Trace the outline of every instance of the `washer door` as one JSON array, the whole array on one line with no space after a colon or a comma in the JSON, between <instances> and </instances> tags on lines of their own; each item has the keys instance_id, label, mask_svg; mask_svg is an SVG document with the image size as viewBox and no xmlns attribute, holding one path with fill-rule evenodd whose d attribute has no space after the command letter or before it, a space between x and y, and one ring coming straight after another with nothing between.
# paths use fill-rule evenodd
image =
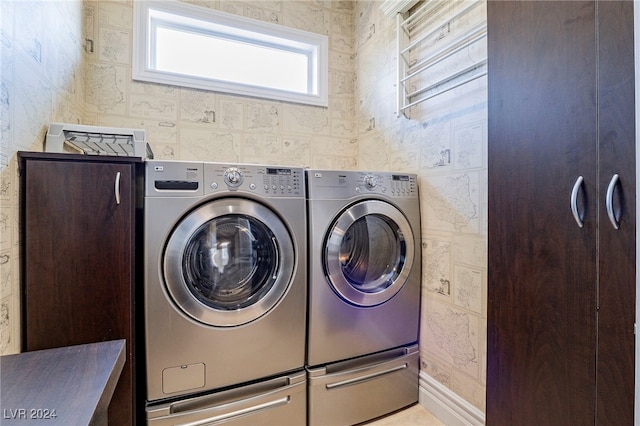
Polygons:
<instances>
[{"instance_id":1,"label":"washer door","mask_svg":"<svg viewBox=\"0 0 640 426\"><path fill-rule=\"evenodd\" d=\"M235 326L247 323L263 316L276 305L289 288L295 263L295 252L291 236L281 219L267 207L253 201L237 198L228 198L210 202L189 213L177 226L169 238L164 255L163 265L167 289L177 306L193 319L212 326Z\"/></svg>"},{"instance_id":2,"label":"washer door","mask_svg":"<svg viewBox=\"0 0 640 426\"><path fill-rule=\"evenodd\" d=\"M370 200L357 203L346 209L337 219L328 233L325 246L324 261L325 272L329 281L336 293L346 301L359 306L376 306L389 300L402 288L412 268L415 248L412 230L405 216L393 205L381 201Z\"/></svg>"}]
</instances>

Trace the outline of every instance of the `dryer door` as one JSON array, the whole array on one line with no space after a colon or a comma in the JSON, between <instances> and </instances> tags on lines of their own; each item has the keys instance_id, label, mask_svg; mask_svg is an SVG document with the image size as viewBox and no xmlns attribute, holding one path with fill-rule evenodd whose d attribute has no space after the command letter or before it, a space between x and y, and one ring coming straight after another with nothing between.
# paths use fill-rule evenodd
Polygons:
<instances>
[{"instance_id":1,"label":"dryer door","mask_svg":"<svg viewBox=\"0 0 640 426\"><path fill-rule=\"evenodd\" d=\"M375 200L367 200L355 204L346 209L333 224L327 235L324 256L324 266L326 275L335 292L346 301L359 306L374 306L384 303L398 293L406 281L413 265L415 248L412 228L403 213L391 204Z\"/></svg>"},{"instance_id":2,"label":"dryer door","mask_svg":"<svg viewBox=\"0 0 640 426\"><path fill-rule=\"evenodd\" d=\"M163 260L164 275L167 289L176 305L191 318L212 326L235 326L247 323L263 316L273 308L288 290L293 274L296 256L291 236L282 220L268 208L251 200L236 198L228 198L210 202L199 207L183 218L171 234L166 247Z\"/></svg>"}]
</instances>

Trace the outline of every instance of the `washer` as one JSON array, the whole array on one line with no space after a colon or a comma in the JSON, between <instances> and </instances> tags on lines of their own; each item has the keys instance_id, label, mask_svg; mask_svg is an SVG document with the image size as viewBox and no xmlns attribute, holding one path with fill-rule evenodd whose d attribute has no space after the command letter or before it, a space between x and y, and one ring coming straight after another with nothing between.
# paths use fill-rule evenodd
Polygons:
<instances>
[{"instance_id":1,"label":"washer","mask_svg":"<svg viewBox=\"0 0 640 426\"><path fill-rule=\"evenodd\" d=\"M417 402L418 394L418 351L417 344L419 327L421 274L420 210L416 175L403 173L307 170L307 188L309 232L309 309L307 362L309 375L309 425L359 423Z\"/></svg>"},{"instance_id":2,"label":"washer","mask_svg":"<svg viewBox=\"0 0 640 426\"><path fill-rule=\"evenodd\" d=\"M190 398L187 406L203 411L203 403L194 402L193 398L212 390L228 392L229 387L292 373L295 380L275 381L286 387L294 382L300 386L299 372L304 371L306 319L306 229L304 183L304 171L298 168L235 164L171 161L146 161L144 217L145 277L144 297L147 388L147 416L149 421L180 410L174 407L159 409L186 395ZM305 394L295 397L302 402L295 411L304 418ZM291 421L276 416L281 424L299 423L299 417ZM251 387L245 393L255 399L256 389ZM275 388L257 383L258 387L273 392Z\"/></svg>"}]
</instances>

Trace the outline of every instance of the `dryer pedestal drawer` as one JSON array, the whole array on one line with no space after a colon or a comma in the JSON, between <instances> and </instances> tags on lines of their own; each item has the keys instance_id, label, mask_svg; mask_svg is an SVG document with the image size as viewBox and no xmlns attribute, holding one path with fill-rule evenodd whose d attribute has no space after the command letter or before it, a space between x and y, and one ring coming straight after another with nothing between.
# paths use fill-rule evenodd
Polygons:
<instances>
[{"instance_id":1,"label":"dryer pedestal drawer","mask_svg":"<svg viewBox=\"0 0 640 426\"><path fill-rule=\"evenodd\" d=\"M192 398L188 398L177 401L147 406L147 425L152 426L195 425L214 425L237 426L246 425L285 426L296 426L305 424L306 416L306 381L305 372L301 371L290 375Z\"/></svg>"},{"instance_id":2,"label":"dryer pedestal drawer","mask_svg":"<svg viewBox=\"0 0 640 426\"><path fill-rule=\"evenodd\" d=\"M347 425L360 423L389 413L417 402L418 398L419 362L418 345L407 347L315 368L308 368L309 392L309 426Z\"/></svg>"}]
</instances>

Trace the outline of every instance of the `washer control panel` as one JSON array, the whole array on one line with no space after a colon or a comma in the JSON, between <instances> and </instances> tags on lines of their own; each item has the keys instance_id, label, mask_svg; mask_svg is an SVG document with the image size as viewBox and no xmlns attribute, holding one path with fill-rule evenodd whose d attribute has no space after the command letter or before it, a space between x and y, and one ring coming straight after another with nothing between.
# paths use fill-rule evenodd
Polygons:
<instances>
[{"instance_id":1,"label":"washer control panel","mask_svg":"<svg viewBox=\"0 0 640 426\"><path fill-rule=\"evenodd\" d=\"M204 163L204 185L205 193L214 193L220 191L245 191L264 196L280 197L304 196L303 169L278 166L250 165L229 165L213 163Z\"/></svg>"},{"instance_id":2,"label":"washer control panel","mask_svg":"<svg viewBox=\"0 0 640 426\"><path fill-rule=\"evenodd\" d=\"M202 181L203 177L203 166L202 162L192 162L169 160L147 160L145 163L145 196L150 197L191 197L203 195Z\"/></svg>"},{"instance_id":3,"label":"washer control panel","mask_svg":"<svg viewBox=\"0 0 640 426\"><path fill-rule=\"evenodd\" d=\"M245 164L232 164L204 162L194 162L163 160L148 160L145 165L145 195L155 197L191 197L228 191L244 191L267 197L304 197L304 170L300 168Z\"/></svg>"}]
</instances>

